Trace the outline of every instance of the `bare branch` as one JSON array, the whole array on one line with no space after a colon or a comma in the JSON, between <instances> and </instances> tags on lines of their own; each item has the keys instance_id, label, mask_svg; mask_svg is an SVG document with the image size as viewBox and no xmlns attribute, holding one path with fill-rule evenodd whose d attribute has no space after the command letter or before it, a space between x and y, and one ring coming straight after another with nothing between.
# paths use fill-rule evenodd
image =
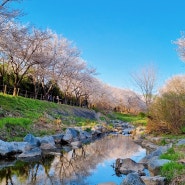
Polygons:
<instances>
[{"instance_id":1,"label":"bare branch","mask_svg":"<svg viewBox=\"0 0 185 185\"><path fill-rule=\"evenodd\" d=\"M156 74L156 70L154 66L152 65L148 65L139 71L131 74L132 80L133 78L134 83L139 90L140 90L147 108L148 108L151 103L153 98L153 94L154 88L156 84L157 77Z\"/></svg>"},{"instance_id":2,"label":"bare branch","mask_svg":"<svg viewBox=\"0 0 185 185\"><path fill-rule=\"evenodd\" d=\"M6 0L2 2L1 6L3 6L11 0Z\"/></svg>"}]
</instances>

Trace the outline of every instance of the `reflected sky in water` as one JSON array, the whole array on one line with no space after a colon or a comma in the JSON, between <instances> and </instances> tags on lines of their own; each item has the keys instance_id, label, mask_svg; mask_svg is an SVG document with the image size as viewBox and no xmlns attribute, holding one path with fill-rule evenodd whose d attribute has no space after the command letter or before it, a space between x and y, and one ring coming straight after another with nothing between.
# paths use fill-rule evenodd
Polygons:
<instances>
[{"instance_id":1,"label":"reflected sky in water","mask_svg":"<svg viewBox=\"0 0 185 185\"><path fill-rule=\"evenodd\" d=\"M93 185L97 184L101 182L113 182L117 184L120 184L123 180L125 176L126 175L119 176L121 177L116 176L114 169L112 166L115 162L115 159L109 159L111 160L106 160L102 163L98 164L96 169L92 172L92 175L88 176L86 180L87 184L89 183L91 185L91 184ZM146 150L140 148L139 151L132 156L130 158L137 162L141 159L146 155Z\"/></svg>"},{"instance_id":2,"label":"reflected sky in water","mask_svg":"<svg viewBox=\"0 0 185 185\"><path fill-rule=\"evenodd\" d=\"M120 136L107 136L88 145L83 146L83 148L72 150L69 152L47 158L43 158L38 162L33 162L29 163L17 161L13 161L15 164L11 167L5 167L0 170L0 184L3 185L64 185L95 185L99 183L108 182L113 182L119 185L125 176L117 177L114 170L112 166L117 158L131 158L137 162L146 155L146 151L136 144L128 137Z\"/></svg>"}]
</instances>

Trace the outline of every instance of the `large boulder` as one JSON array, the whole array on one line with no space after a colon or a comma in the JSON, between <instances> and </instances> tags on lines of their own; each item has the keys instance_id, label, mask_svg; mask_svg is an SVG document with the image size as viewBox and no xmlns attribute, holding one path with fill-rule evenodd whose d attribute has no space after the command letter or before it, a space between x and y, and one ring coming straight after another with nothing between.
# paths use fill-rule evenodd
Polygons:
<instances>
[{"instance_id":1,"label":"large boulder","mask_svg":"<svg viewBox=\"0 0 185 185\"><path fill-rule=\"evenodd\" d=\"M6 144L8 143L1 140L0 141L0 154L1 156L5 156L6 155L12 151L12 148L8 147L10 146Z\"/></svg>"},{"instance_id":2,"label":"large boulder","mask_svg":"<svg viewBox=\"0 0 185 185\"><path fill-rule=\"evenodd\" d=\"M156 156L152 158L148 161L148 170L154 175L155 175L159 174L160 168L165 164L171 162L170 160L164 159L160 159L158 158L160 157Z\"/></svg>"},{"instance_id":3,"label":"large boulder","mask_svg":"<svg viewBox=\"0 0 185 185\"><path fill-rule=\"evenodd\" d=\"M142 147L148 149L146 150L152 151L156 150L158 147L159 146L147 140L143 140L141 144Z\"/></svg>"},{"instance_id":4,"label":"large boulder","mask_svg":"<svg viewBox=\"0 0 185 185\"><path fill-rule=\"evenodd\" d=\"M61 144L61 141L64 135L65 134L57 134L52 136L54 140L55 143L57 144Z\"/></svg>"},{"instance_id":5,"label":"large boulder","mask_svg":"<svg viewBox=\"0 0 185 185\"><path fill-rule=\"evenodd\" d=\"M150 177L148 176L142 176L141 178L146 185L165 185L166 183L166 178L165 177L157 176Z\"/></svg>"},{"instance_id":6,"label":"large boulder","mask_svg":"<svg viewBox=\"0 0 185 185\"><path fill-rule=\"evenodd\" d=\"M7 142L0 140L0 156L2 157L6 157L11 156L18 153L22 153L25 149L27 144L27 142Z\"/></svg>"},{"instance_id":7,"label":"large boulder","mask_svg":"<svg viewBox=\"0 0 185 185\"><path fill-rule=\"evenodd\" d=\"M26 142L10 142L9 144L13 146L14 150L18 153L24 152L28 143Z\"/></svg>"},{"instance_id":8,"label":"large boulder","mask_svg":"<svg viewBox=\"0 0 185 185\"><path fill-rule=\"evenodd\" d=\"M40 143L39 139L32 135L33 134L28 134L24 137L23 141L26 142L27 142L31 145L36 146L34 147L39 147L41 143Z\"/></svg>"},{"instance_id":9,"label":"large boulder","mask_svg":"<svg viewBox=\"0 0 185 185\"><path fill-rule=\"evenodd\" d=\"M141 163L148 163L150 159L151 159L156 156L158 157L162 154L166 152L168 149L172 147L172 144L168 144L170 145L161 146L159 147L154 151L144 157L140 162Z\"/></svg>"},{"instance_id":10,"label":"large boulder","mask_svg":"<svg viewBox=\"0 0 185 185\"><path fill-rule=\"evenodd\" d=\"M48 143L43 143L40 145L40 149L48 151L53 151L57 149L55 145Z\"/></svg>"},{"instance_id":11,"label":"large boulder","mask_svg":"<svg viewBox=\"0 0 185 185\"><path fill-rule=\"evenodd\" d=\"M46 136L42 137L38 137L37 139L39 140L40 144L45 143L49 143L53 145L55 145L55 142L53 137L51 136Z\"/></svg>"},{"instance_id":12,"label":"large boulder","mask_svg":"<svg viewBox=\"0 0 185 185\"><path fill-rule=\"evenodd\" d=\"M136 163L136 162L129 158L123 159L119 159L119 157L116 161L116 165L115 169L117 174L122 174L126 175L133 172L137 172L139 173L143 172L145 168L143 164Z\"/></svg>"},{"instance_id":13,"label":"large boulder","mask_svg":"<svg viewBox=\"0 0 185 185\"><path fill-rule=\"evenodd\" d=\"M54 138L51 136L45 136L41 138L38 138L41 144L40 147L42 150L55 150L56 148Z\"/></svg>"},{"instance_id":14,"label":"large boulder","mask_svg":"<svg viewBox=\"0 0 185 185\"><path fill-rule=\"evenodd\" d=\"M185 145L185 139L180 139L176 145L178 146L181 145Z\"/></svg>"},{"instance_id":15,"label":"large boulder","mask_svg":"<svg viewBox=\"0 0 185 185\"><path fill-rule=\"evenodd\" d=\"M122 185L145 185L145 184L138 174L134 173L129 173L131 174L128 174L121 184Z\"/></svg>"},{"instance_id":16,"label":"large boulder","mask_svg":"<svg viewBox=\"0 0 185 185\"><path fill-rule=\"evenodd\" d=\"M79 131L75 130L77 129L71 128L67 128L64 135L62 139L65 141L71 142L72 141L78 140L79 135Z\"/></svg>"},{"instance_id":17,"label":"large boulder","mask_svg":"<svg viewBox=\"0 0 185 185\"><path fill-rule=\"evenodd\" d=\"M79 136L80 140L84 140L92 138L92 134L89 132L83 130L79 130Z\"/></svg>"}]
</instances>

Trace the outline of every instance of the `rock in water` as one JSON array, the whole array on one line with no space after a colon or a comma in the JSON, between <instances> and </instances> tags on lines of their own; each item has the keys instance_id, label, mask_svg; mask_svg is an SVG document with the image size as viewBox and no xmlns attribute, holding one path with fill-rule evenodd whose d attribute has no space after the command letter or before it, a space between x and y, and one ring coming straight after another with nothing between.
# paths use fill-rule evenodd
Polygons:
<instances>
[{"instance_id":1,"label":"rock in water","mask_svg":"<svg viewBox=\"0 0 185 185\"><path fill-rule=\"evenodd\" d=\"M116 162L116 168L115 166L116 171L118 174L122 174L126 175L133 172L138 172L136 173L142 172L145 168L143 164L137 163L131 159L129 158L125 158L127 159L117 159Z\"/></svg>"},{"instance_id":2,"label":"rock in water","mask_svg":"<svg viewBox=\"0 0 185 185\"><path fill-rule=\"evenodd\" d=\"M145 184L139 176L139 175L135 173L131 173L129 174L128 174L121 184L122 185L145 185Z\"/></svg>"}]
</instances>

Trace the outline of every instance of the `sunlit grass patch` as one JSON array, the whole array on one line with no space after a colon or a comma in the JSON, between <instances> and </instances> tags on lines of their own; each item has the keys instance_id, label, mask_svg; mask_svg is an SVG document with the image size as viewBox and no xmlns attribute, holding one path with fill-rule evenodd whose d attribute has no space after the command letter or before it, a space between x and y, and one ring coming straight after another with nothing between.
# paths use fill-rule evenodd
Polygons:
<instances>
[{"instance_id":1,"label":"sunlit grass patch","mask_svg":"<svg viewBox=\"0 0 185 185\"><path fill-rule=\"evenodd\" d=\"M18 125L23 127L27 127L32 122L31 119L27 118L19 118L5 117L6 118L1 118L0 121L0 128L4 128L2 127L9 125L7 124L12 125Z\"/></svg>"},{"instance_id":2,"label":"sunlit grass patch","mask_svg":"<svg viewBox=\"0 0 185 185\"><path fill-rule=\"evenodd\" d=\"M147 121L147 119L145 115L146 114L142 114L134 115L130 114L114 113L112 116L111 114L112 118L117 119L122 121L131 123L137 125L144 125L142 126L146 125Z\"/></svg>"}]
</instances>

